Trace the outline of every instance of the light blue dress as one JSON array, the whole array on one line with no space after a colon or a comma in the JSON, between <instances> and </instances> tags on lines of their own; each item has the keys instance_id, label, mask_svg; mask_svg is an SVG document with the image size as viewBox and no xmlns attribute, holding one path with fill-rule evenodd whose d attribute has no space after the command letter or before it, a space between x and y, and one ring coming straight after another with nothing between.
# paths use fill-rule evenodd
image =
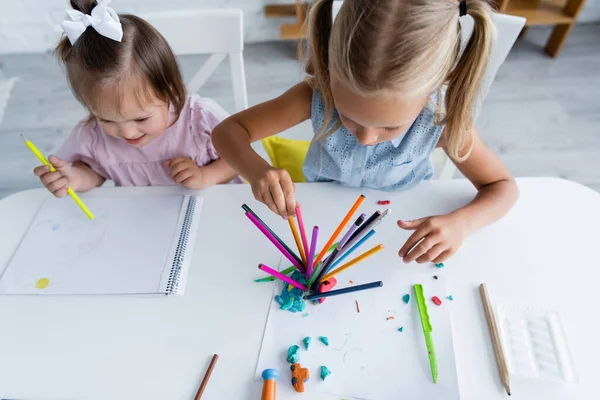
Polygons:
<instances>
[{"instance_id":1,"label":"light blue dress","mask_svg":"<svg viewBox=\"0 0 600 400\"><path fill-rule=\"evenodd\" d=\"M342 126L325 139L320 140L314 139L310 145L303 167L303 171L308 182L338 182L346 186L370 188L389 191L408 189L433 176L433 169L431 157L444 127L434 124L435 110L433 104L428 104L405 134L394 140L370 146L361 145L352 133ZM316 89L313 93L311 115L312 125L316 136L324 123L325 115L325 104L322 96ZM338 111L334 111L331 127L339 121ZM438 105L438 95L433 95L431 101Z\"/></svg>"}]
</instances>

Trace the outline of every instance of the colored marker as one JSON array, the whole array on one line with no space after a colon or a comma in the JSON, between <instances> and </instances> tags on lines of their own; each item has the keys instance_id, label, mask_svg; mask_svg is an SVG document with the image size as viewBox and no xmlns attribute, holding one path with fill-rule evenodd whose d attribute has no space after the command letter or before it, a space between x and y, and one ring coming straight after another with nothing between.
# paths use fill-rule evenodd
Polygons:
<instances>
[{"instance_id":1,"label":"colored marker","mask_svg":"<svg viewBox=\"0 0 600 400\"><path fill-rule=\"evenodd\" d=\"M289 284L303 291L307 291L307 288L301 284L290 278L267 266L263 264L259 264L258 268L263 271Z\"/></svg>"},{"instance_id":2,"label":"colored marker","mask_svg":"<svg viewBox=\"0 0 600 400\"><path fill-rule=\"evenodd\" d=\"M305 254L309 254L308 242L306 234L305 227L303 219L302 212L300 204L297 204L296 209L296 216L297 218L301 236L303 247Z\"/></svg>"},{"instance_id":3,"label":"colored marker","mask_svg":"<svg viewBox=\"0 0 600 400\"><path fill-rule=\"evenodd\" d=\"M269 231L257 218L255 215L250 212L246 212L245 216L246 215L255 225L279 250L295 267L302 271L301 262L295 259Z\"/></svg>"},{"instance_id":4,"label":"colored marker","mask_svg":"<svg viewBox=\"0 0 600 400\"><path fill-rule=\"evenodd\" d=\"M350 238L345 244L346 247L350 247L359 240L361 235L370 230L372 225L374 225L377 220L381 214L381 211L376 211L352 234Z\"/></svg>"},{"instance_id":5,"label":"colored marker","mask_svg":"<svg viewBox=\"0 0 600 400\"><path fill-rule=\"evenodd\" d=\"M364 221L366 217L366 216L365 212L359 216L355 222L349 229L347 232L340 241L340 247L344 247L344 246L351 236L358 228Z\"/></svg>"},{"instance_id":6,"label":"colored marker","mask_svg":"<svg viewBox=\"0 0 600 400\"><path fill-rule=\"evenodd\" d=\"M307 255L306 255L296 228L294 220L292 216L291 216L289 217L288 218L288 222L290 226L294 239L302 260L305 267L307 266Z\"/></svg>"},{"instance_id":7,"label":"colored marker","mask_svg":"<svg viewBox=\"0 0 600 400\"><path fill-rule=\"evenodd\" d=\"M319 227L315 226L313 229L310 247L309 252L307 271L306 277L307 276L308 277L312 274L314 257L315 255L316 247L318 236Z\"/></svg>"},{"instance_id":8,"label":"colored marker","mask_svg":"<svg viewBox=\"0 0 600 400\"><path fill-rule=\"evenodd\" d=\"M361 239L352 247L348 250L344 252L341 256L339 256L331 266L330 269L334 268L338 265L358 248L362 245L375 234L375 230L371 230L370 232Z\"/></svg>"},{"instance_id":9,"label":"colored marker","mask_svg":"<svg viewBox=\"0 0 600 400\"><path fill-rule=\"evenodd\" d=\"M315 264L322 260L326 253L326 251L337 238L342 230L365 199L365 195L360 195L359 197L339 225L316 259Z\"/></svg>"},{"instance_id":10,"label":"colored marker","mask_svg":"<svg viewBox=\"0 0 600 400\"><path fill-rule=\"evenodd\" d=\"M314 300L322 298L335 296L365 290L382 287L384 283L381 281L378 281L369 283L350 287L331 291L322 293L317 293L306 296L305 300L309 301L310 300Z\"/></svg>"},{"instance_id":11,"label":"colored marker","mask_svg":"<svg viewBox=\"0 0 600 400\"><path fill-rule=\"evenodd\" d=\"M332 271L320 279L319 278L318 282L322 282L327 280L332 277L350 268L358 263L363 260L378 252L384 248L384 244L380 244L355 258L337 269Z\"/></svg>"}]
</instances>

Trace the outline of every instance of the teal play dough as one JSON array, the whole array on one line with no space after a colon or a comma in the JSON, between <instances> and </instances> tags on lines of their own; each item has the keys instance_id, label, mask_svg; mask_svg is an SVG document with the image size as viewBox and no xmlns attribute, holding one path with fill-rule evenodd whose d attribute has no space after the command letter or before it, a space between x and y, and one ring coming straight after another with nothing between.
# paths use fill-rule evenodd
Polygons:
<instances>
[{"instance_id":1,"label":"teal play dough","mask_svg":"<svg viewBox=\"0 0 600 400\"><path fill-rule=\"evenodd\" d=\"M399 333L400 332L403 332L404 328L405 327L402 327L398 328Z\"/></svg>"},{"instance_id":2,"label":"teal play dough","mask_svg":"<svg viewBox=\"0 0 600 400\"><path fill-rule=\"evenodd\" d=\"M450 296L447 296L447 299L451 301L453 301L454 300L452 295L448 295Z\"/></svg>"},{"instance_id":3,"label":"teal play dough","mask_svg":"<svg viewBox=\"0 0 600 400\"><path fill-rule=\"evenodd\" d=\"M287 284L285 284L280 294L276 295L274 299L279 305L281 310L287 311L295 313L304 311L306 307L306 303L303 298L304 292L299 289ZM305 276L300 272L296 270L290 277L304 286L307 282ZM290 288L291 286L291 290L287 290Z\"/></svg>"},{"instance_id":4,"label":"teal play dough","mask_svg":"<svg viewBox=\"0 0 600 400\"><path fill-rule=\"evenodd\" d=\"M303 340L304 346L305 344L305 349L308 350L312 340L311 337L305 337Z\"/></svg>"},{"instance_id":5,"label":"teal play dough","mask_svg":"<svg viewBox=\"0 0 600 400\"><path fill-rule=\"evenodd\" d=\"M296 363L298 362L300 357L299 356L298 352L299 350L299 346L295 345L292 345L288 350L288 354L287 361L291 363Z\"/></svg>"},{"instance_id":6,"label":"teal play dough","mask_svg":"<svg viewBox=\"0 0 600 400\"><path fill-rule=\"evenodd\" d=\"M320 336L319 339L321 342L327 346L329 346L329 340L328 338L324 336Z\"/></svg>"},{"instance_id":7,"label":"teal play dough","mask_svg":"<svg viewBox=\"0 0 600 400\"><path fill-rule=\"evenodd\" d=\"M438 268L444 268L444 263L439 263L434 265L437 267Z\"/></svg>"},{"instance_id":8,"label":"teal play dough","mask_svg":"<svg viewBox=\"0 0 600 400\"><path fill-rule=\"evenodd\" d=\"M324 366L322 366L321 369L321 373L320 375L322 380L325 381L326 378L330 375L331 375L331 372L328 367Z\"/></svg>"},{"instance_id":9,"label":"teal play dough","mask_svg":"<svg viewBox=\"0 0 600 400\"><path fill-rule=\"evenodd\" d=\"M410 294L405 294L403 297L403 301L407 304L409 303L410 299Z\"/></svg>"}]
</instances>

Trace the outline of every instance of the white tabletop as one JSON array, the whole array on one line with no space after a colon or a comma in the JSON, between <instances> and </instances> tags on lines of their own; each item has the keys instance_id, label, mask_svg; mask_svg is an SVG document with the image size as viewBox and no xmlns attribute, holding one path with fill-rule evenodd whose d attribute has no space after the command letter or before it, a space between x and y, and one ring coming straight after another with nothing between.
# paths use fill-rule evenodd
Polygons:
<instances>
[{"instance_id":1,"label":"white tabletop","mask_svg":"<svg viewBox=\"0 0 600 400\"><path fill-rule=\"evenodd\" d=\"M280 255L246 219L239 205L246 202L289 241L287 224L253 201L248 185L231 185L205 190L199 231L185 296L156 297L82 296L0 296L0 398L31 399L192 399L213 353L221 355L203 399L259 400L262 383L253 380L272 290L251 281L261 275L255 266L260 262L277 266ZM596 340L600 324L598 285L600 277L595 251L600 241L600 194L577 184L559 179L519 179L520 200L507 217L471 237L443 270L455 299L451 311L461 399L505 399L499 380L477 286L486 281L494 302L499 301L558 310L562 317L579 377L577 384L562 384L543 381L513 380L513 399L595 399L600 341ZM408 235L395 226L395 220L448 212L470 201L476 192L467 181L431 181L407 192L391 194L322 184L297 185L297 195L304 208L305 219L318 222L324 232L331 232L360 192L368 196L363 211L374 211L376 199L390 199L393 217L378 229L378 236L386 246L382 256L389 268L423 268L417 264L403 265L395 254ZM41 189L21 193L0 201L0 271L5 267L47 193ZM179 192L169 188L139 188L135 189L97 189L87 196L110 193L124 196ZM278 399L297 398L287 390L281 390ZM339 397L311 394L310 399L331 400Z\"/></svg>"}]
</instances>

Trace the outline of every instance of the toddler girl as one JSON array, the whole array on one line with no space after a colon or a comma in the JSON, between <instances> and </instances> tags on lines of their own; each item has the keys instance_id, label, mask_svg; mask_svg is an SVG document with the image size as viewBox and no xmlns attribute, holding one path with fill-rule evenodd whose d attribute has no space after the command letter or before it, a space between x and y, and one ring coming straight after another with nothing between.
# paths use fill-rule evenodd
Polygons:
<instances>
[{"instance_id":1,"label":"toddler girl","mask_svg":"<svg viewBox=\"0 0 600 400\"><path fill-rule=\"evenodd\" d=\"M89 111L89 117L77 125L56 156L49 157L49 161L56 167L56 172L51 172L48 166L39 166L33 171L56 197L65 197L69 186L76 191L86 191L101 185L108 179L113 180L116 186L162 186L179 184L190 189L201 189L220 183L231 181L237 174L218 155L212 143L211 135L213 128L227 116L224 110L212 100L201 98L197 95L187 96L177 61L165 39L149 23L133 15L117 15L108 5L112 0L71 0L72 10L67 10L67 19L62 25L66 35L57 46L56 55L65 66L69 83L76 97Z\"/></svg>"}]
</instances>

